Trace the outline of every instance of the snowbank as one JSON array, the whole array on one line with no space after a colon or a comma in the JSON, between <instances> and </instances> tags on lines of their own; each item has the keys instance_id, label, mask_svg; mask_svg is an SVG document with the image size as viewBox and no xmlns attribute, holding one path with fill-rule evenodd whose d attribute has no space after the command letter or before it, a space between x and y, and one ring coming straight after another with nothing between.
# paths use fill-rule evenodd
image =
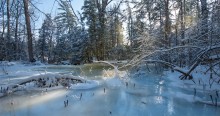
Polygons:
<instances>
[{"instance_id":1,"label":"snowbank","mask_svg":"<svg viewBox=\"0 0 220 116\"><path fill-rule=\"evenodd\" d=\"M210 74L206 73L204 73L207 67L199 66L192 72L193 80L181 80L177 77L180 77L181 74L177 72L171 72L169 71L165 72L165 76L167 77L170 82L170 86L178 88L181 88L190 92L192 94L175 93L172 95L175 96L175 97L184 99L190 102L198 102L207 104L212 105L219 105L220 103L215 100L218 99L219 99L220 85L216 83L213 83L210 87Z\"/></svg>"}]
</instances>

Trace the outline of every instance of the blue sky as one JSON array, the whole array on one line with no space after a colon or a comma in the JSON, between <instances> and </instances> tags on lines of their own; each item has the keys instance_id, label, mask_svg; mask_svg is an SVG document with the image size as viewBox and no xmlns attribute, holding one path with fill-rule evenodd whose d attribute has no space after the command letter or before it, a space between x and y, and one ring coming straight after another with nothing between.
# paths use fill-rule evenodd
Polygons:
<instances>
[{"instance_id":1,"label":"blue sky","mask_svg":"<svg viewBox=\"0 0 220 116\"><path fill-rule=\"evenodd\" d=\"M37 0L38 3L35 4L39 9L45 13L52 13L52 16L55 16L58 10L57 8L59 7L56 1L60 1L58 0L41 0ZM81 13L81 7L83 6L84 2L84 0L72 0L72 5L75 11L76 13L76 11L80 11ZM39 15L39 19L36 24L36 28L40 28L43 21L45 17L45 15L39 12L40 13L36 15ZM54 1L55 1L55 5L54 2Z\"/></svg>"}]
</instances>

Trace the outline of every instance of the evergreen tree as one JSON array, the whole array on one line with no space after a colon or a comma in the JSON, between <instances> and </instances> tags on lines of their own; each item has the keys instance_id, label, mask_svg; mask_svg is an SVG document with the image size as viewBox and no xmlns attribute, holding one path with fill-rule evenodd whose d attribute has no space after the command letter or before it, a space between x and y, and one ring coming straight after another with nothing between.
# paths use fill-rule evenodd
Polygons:
<instances>
[{"instance_id":1,"label":"evergreen tree","mask_svg":"<svg viewBox=\"0 0 220 116\"><path fill-rule=\"evenodd\" d=\"M72 33L74 33L74 30L77 25L77 22L76 17L71 8L71 5L66 1L64 1L60 0L59 5L60 7L58 8L60 11L56 17L55 16L56 28L56 47L55 51L56 59L57 62L61 62L63 60L69 60L71 56L71 45Z\"/></svg>"},{"instance_id":2,"label":"evergreen tree","mask_svg":"<svg viewBox=\"0 0 220 116\"><path fill-rule=\"evenodd\" d=\"M47 58L49 62L52 60L52 52L54 45L53 46L54 41L53 43L54 26L52 19L50 14L49 13L46 17L46 18L43 23L41 29L39 31L39 40L38 40L36 48L38 52L38 53L37 57L39 55L42 62L45 62L45 58Z\"/></svg>"},{"instance_id":3,"label":"evergreen tree","mask_svg":"<svg viewBox=\"0 0 220 116\"><path fill-rule=\"evenodd\" d=\"M113 1L111 0L85 0L84 2L84 6L81 8L84 10L83 15L84 15L83 17L87 20L87 24L89 25L88 33L89 31L89 38L90 36L93 43L94 43L93 46L95 46L94 55L98 60L104 60L106 56L106 35L105 37L106 31L106 24L107 18L106 20L107 10L107 6Z\"/></svg>"},{"instance_id":4,"label":"evergreen tree","mask_svg":"<svg viewBox=\"0 0 220 116\"><path fill-rule=\"evenodd\" d=\"M122 24L123 15L119 13L121 13L120 9L118 8L119 4L114 4L112 8L109 9L110 13L107 13L107 20L106 25L107 29L106 40L105 40L107 44L105 44L105 47L107 54L108 59L115 59L113 60L119 59L126 54L122 53L124 52L119 53L119 51L123 51L124 50L123 47L123 22Z\"/></svg>"},{"instance_id":5,"label":"evergreen tree","mask_svg":"<svg viewBox=\"0 0 220 116\"><path fill-rule=\"evenodd\" d=\"M83 11L82 16L83 14L82 19L85 20L86 20L86 24L88 25L88 30L87 28L90 43L89 46L86 46L91 50L87 51L87 55L88 53L89 57L97 57L98 55L98 44L97 46L98 40L98 32L97 28L98 28L97 22L98 24L97 13L95 0L85 0L84 3L84 4L82 8Z\"/></svg>"}]
</instances>

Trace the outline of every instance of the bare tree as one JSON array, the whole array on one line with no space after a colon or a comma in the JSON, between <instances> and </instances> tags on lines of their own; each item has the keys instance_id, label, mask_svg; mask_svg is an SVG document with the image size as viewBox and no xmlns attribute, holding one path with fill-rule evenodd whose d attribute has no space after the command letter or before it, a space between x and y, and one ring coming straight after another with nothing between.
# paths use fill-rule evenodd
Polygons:
<instances>
[{"instance_id":1,"label":"bare tree","mask_svg":"<svg viewBox=\"0 0 220 116\"><path fill-rule=\"evenodd\" d=\"M32 37L31 27L30 20L30 16L28 8L29 5L28 4L29 0L23 0L24 5L24 9L26 24L27 33L28 41L28 52L29 60L30 62L34 62L35 60L33 56L33 52Z\"/></svg>"},{"instance_id":2,"label":"bare tree","mask_svg":"<svg viewBox=\"0 0 220 116\"><path fill-rule=\"evenodd\" d=\"M10 27L10 0L7 0L7 38L5 42L5 48L6 46L5 53L6 51L5 56L6 54L6 60L8 60L8 54L9 56L8 50L6 50L8 46L8 42L10 42L10 30L11 32Z\"/></svg>"},{"instance_id":3,"label":"bare tree","mask_svg":"<svg viewBox=\"0 0 220 116\"><path fill-rule=\"evenodd\" d=\"M10 36L10 0L7 0L7 38L9 42Z\"/></svg>"},{"instance_id":4,"label":"bare tree","mask_svg":"<svg viewBox=\"0 0 220 116\"><path fill-rule=\"evenodd\" d=\"M20 2L18 0L16 3L16 12L15 21L16 19L15 24L16 22L15 27L15 33L14 33L16 44L16 58L14 59L18 60L19 56L18 52L19 50L18 51L19 47L18 49L19 46L18 33L19 19L20 11L20 7L19 6Z\"/></svg>"}]
</instances>

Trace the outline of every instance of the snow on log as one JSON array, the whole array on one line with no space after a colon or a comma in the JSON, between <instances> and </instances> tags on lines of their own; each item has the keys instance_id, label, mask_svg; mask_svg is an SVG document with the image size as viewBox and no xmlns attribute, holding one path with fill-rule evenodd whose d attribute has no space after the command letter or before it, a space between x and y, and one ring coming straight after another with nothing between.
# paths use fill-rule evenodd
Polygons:
<instances>
[{"instance_id":1,"label":"snow on log","mask_svg":"<svg viewBox=\"0 0 220 116\"><path fill-rule=\"evenodd\" d=\"M14 92L18 91L19 89L17 88L22 87L29 89L29 87L32 83L35 89L36 88L50 88L55 87L61 85L64 87L68 87L73 84L82 83L86 83L86 80L83 79L79 77L70 75L51 74L47 74L43 75L40 75L31 77L27 79L22 80L19 82L14 83L6 87L7 88L4 92L0 93L0 97L2 97ZM29 86L27 85L28 83L29 85Z\"/></svg>"}]
</instances>

